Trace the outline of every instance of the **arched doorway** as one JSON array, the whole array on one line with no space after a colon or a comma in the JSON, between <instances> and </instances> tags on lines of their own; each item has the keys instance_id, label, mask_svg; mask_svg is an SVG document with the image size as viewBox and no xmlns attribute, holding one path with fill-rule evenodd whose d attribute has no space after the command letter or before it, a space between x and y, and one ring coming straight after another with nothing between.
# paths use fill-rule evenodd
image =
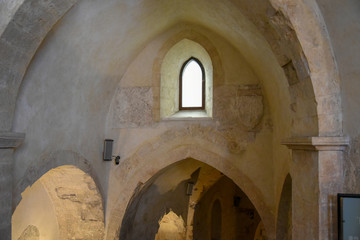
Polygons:
<instances>
[{"instance_id":1,"label":"arched doorway","mask_svg":"<svg viewBox=\"0 0 360 240\"><path fill-rule=\"evenodd\" d=\"M256 229L260 221L260 217L254 206L244 192L230 179L214 168L202 162L189 158L170 165L157 173L146 183L137 187L127 207L122 223L120 233L120 240L145 239L153 240L178 239L228 239L232 237L253 240Z\"/></svg>"}]
</instances>

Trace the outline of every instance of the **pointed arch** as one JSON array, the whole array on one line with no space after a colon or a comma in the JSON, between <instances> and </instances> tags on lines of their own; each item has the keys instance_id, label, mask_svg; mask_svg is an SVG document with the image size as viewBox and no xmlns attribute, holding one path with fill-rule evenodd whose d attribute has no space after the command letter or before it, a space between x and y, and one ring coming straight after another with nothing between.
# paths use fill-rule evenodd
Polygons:
<instances>
[{"instance_id":1,"label":"pointed arch","mask_svg":"<svg viewBox=\"0 0 360 240\"><path fill-rule=\"evenodd\" d=\"M201 146L195 144L176 146L169 149L165 146L160 149L154 149L146 144L130 157L123 160L110 178L110 182L117 182L121 183L114 194L110 195L110 204L107 209L108 223L106 232L108 239L118 238L120 233L120 224L126 211L126 207L131 197L136 189L151 178L155 174L168 166L184 159L191 158L207 164L221 172L232 180L248 197L253 204L260 216L263 222L269 237L275 236L274 217L261 192L247 175L234 166L231 160L216 153L205 149ZM216 147L208 147L215 149Z\"/></svg>"}]
</instances>

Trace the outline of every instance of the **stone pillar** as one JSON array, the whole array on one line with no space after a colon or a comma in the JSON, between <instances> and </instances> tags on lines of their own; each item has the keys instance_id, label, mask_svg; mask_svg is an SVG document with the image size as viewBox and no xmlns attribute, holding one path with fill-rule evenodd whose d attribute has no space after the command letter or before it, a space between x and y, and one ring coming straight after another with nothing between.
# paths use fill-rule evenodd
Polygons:
<instances>
[{"instance_id":1,"label":"stone pillar","mask_svg":"<svg viewBox=\"0 0 360 240\"><path fill-rule=\"evenodd\" d=\"M337 240L337 204L336 199L337 193L341 192L343 180L343 151L349 143L348 137L306 137L304 138L294 138L284 141L283 144L288 146L292 151L292 165L291 169L292 179L292 206L293 210L292 221L293 226L292 235L293 240L314 239L322 239Z\"/></svg>"},{"instance_id":2,"label":"stone pillar","mask_svg":"<svg viewBox=\"0 0 360 240\"><path fill-rule=\"evenodd\" d=\"M15 148L19 146L22 142L25 136L25 134L6 132L0 132L0 233L1 239L7 240L11 240L11 227L12 205L12 199L13 165L13 152Z\"/></svg>"}]
</instances>

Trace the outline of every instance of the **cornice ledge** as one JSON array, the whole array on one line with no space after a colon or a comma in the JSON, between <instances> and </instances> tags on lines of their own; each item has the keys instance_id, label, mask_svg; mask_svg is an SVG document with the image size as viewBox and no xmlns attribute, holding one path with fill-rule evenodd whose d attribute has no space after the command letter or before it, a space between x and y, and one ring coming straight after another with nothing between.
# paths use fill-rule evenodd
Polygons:
<instances>
[{"instance_id":1,"label":"cornice ledge","mask_svg":"<svg viewBox=\"0 0 360 240\"><path fill-rule=\"evenodd\" d=\"M19 147L22 143L25 137L25 133L6 132L0 132L0 149L13 149Z\"/></svg>"},{"instance_id":2,"label":"cornice ledge","mask_svg":"<svg viewBox=\"0 0 360 240\"><path fill-rule=\"evenodd\" d=\"M344 151L345 149L349 144L349 137L345 136L341 136L343 137L297 137L286 139L281 142L282 145L286 145L289 149L296 150L322 151Z\"/></svg>"}]
</instances>

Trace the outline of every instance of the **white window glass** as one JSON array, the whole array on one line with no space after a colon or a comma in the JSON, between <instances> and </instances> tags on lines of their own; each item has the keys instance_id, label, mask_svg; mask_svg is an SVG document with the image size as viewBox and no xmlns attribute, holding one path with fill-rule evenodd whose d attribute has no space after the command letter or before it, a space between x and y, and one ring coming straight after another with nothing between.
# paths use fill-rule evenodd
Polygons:
<instances>
[{"instance_id":1,"label":"white window glass","mask_svg":"<svg viewBox=\"0 0 360 240\"><path fill-rule=\"evenodd\" d=\"M186 65L183 70L182 75L182 106L183 108L190 107L202 107L202 99L203 91L202 87L203 75L202 70L199 64L194 60L190 60Z\"/></svg>"}]
</instances>

